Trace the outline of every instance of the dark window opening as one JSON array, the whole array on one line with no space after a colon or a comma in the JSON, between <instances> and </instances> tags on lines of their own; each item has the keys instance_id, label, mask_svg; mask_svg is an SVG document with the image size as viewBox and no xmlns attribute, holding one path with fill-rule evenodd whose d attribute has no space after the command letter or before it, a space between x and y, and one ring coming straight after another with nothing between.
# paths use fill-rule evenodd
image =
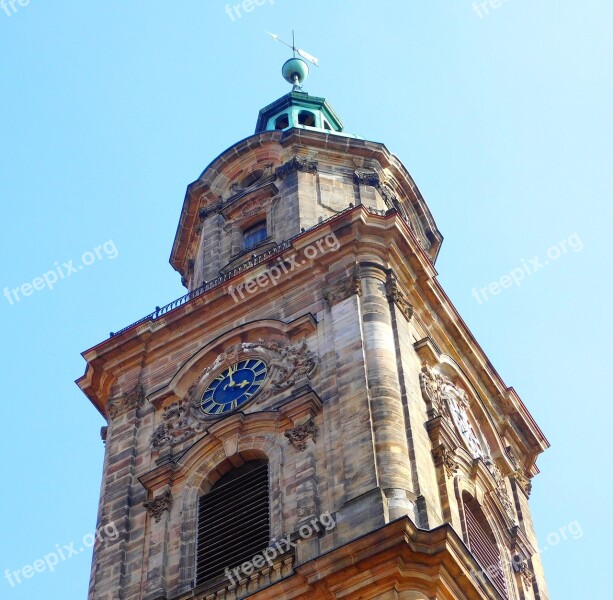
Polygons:
<instances>
[{"instance_id":1,"label":"dark window opening","mask_svg":"<svg viewBox=\"0 0 613 600\"><path fill-rule=\"evenodd\" d=\"M261 221L250 227L244 230L243 235L243 245L244 249L248 249L253 247L259 243L267 238L267 228L266 221Z\"/></svg>"},{"instance_id":2,"label":"dark window opening","mask_svg":"<svg viewBox=\"0 0 613 600\"><path fill-rule=\"evenodd\" d=\"M298 121L300 125L310 126L315 127L315 116L312 112L308 111L300 111L298 115Z\"/></svg>"},{"instance_id":3,"label":"dark window opening","mask_svg":"<svg viewBox=\"0 0 613 600\"><path fill-rule=\"evenodd\" d=\"M239 182L238 186L243 189L248 188L262 178L264 172L261 168L248 174Z\"/></svg>"},{"instance_id":4,"label":"dark window opening","mask_svg":"<svg viewBox=\"0 0 613 600\"><path fill-rule=\"evenodd\" d=\"M275 121L275 129L277 130L281 130L286 128L289 127L289 117L287 114L283 114L278 117Z\"/></svg>"},{"instance_id":5,"label":"dark window opening","mask_svg":"<svg viewBox=\"0 0 613 600\"><path fill-rule=\"evenodd\" d=\"M330 125L325 118L324 120L323 118L323 128L327 130L332 131L332 129Z\"/></svg>"},{"instance_id":6,"label":"dark window opening","mask_svg":"<svg viewBox=\"0 0 613 600\"><path fill-rule=\"evenodd\" d=\"M197 558L196 581L199 584L224 573L226 568L231 569L251 559L257 554L268 547L270 539L269 488L268 463L263 460L254 460L234 469L219 479L210 491L200 498L198 512Z\"/></svg>"}]
</instances>

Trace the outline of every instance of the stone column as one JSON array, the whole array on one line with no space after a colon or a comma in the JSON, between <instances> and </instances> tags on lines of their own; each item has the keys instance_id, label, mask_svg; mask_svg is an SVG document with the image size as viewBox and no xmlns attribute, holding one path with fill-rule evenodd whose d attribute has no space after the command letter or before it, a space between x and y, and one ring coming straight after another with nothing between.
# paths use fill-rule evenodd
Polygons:
<instances>
[{"instance_id":1,"label":"stone column","mask_svg":"<svg viewBox=\"0 0 613 600\"><path fill-rule=\"evenodd\" d=\"M399 377L394 335L389 303L386 291L387 274L384 269L377 265L360 265L362 294L361 303L364 346L366 365L379 484L387 499L389 521L405 515L414 516L414 508L407 496L411 486L410 462L406 434L406 428Z\"/></svg>"}]
</instances>

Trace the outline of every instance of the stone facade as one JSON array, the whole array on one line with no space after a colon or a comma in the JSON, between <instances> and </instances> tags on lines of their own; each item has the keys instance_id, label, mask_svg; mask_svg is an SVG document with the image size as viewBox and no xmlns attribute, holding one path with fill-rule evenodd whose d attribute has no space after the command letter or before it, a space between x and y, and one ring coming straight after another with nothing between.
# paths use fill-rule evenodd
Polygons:
<instances>
[{"instance_id":1,"label":"stone facade","mask_svg":"<svg viewBox=\"0 0 613 600\"><path fill-rule=\"evenodd\" d=\"M89 600L148 600L200 598L372 598L406 600L502 597L471 553L463 506L468 496L479 503L499 546L509 599L548 600L528 504L530 479L537 474L536 457L549 445L516 393L503 383L438 283L434 263L442 238L416 186L400 162L381 145L344 136L294 129L256 134L226 151L188 188L171 260L194 297L161 316L140 322L84 353L88 369L77 383L108 421L98 525L114 522L122 536L113 543L95 543ZM301 525L326 512L332 515L336 527L296 541L296 548L234 587L226 578L195 586L197 499L230 469L256 457L268 459L270 474L271 536L296 535ZM210 378L240 357L258 357L270 367L263 389L240 410L221 418L206 416L198 406ZM242 249L242 230L260 220L266 220L268 237L248 252ZM266 252L266 261L252 259Z\"/></svg>"}]
</instances>

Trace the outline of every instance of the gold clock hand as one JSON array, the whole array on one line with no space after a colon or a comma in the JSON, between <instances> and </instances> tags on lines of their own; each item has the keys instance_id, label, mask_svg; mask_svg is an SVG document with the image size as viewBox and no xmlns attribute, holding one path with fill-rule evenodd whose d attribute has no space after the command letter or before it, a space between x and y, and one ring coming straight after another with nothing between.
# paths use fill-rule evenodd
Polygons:
<instances>
[{"instance_id":1,"label":"gold clock hand","mask_svg":"<svg viewBox=\"0 0 613 600\"><path fill-rule=\"evenodd\" d=\"M238 387L243 388L246 386L247 386L251 383L248 382L250 381L244 380L239 384L237 384Z\"/></svg>"},{"instance_id":2,"label":"gold clock hand","mask_svg":"<svg viewBox=\"0 0 613 600\"><path fill-rule=\"evenodd\" d=\"M235 371L235 367L234 369L231 365L229 368L229 377L230 381L228 385L228 387L233 387L236 385L232 377L232 376Z\"/></svg>"}]
</instances>

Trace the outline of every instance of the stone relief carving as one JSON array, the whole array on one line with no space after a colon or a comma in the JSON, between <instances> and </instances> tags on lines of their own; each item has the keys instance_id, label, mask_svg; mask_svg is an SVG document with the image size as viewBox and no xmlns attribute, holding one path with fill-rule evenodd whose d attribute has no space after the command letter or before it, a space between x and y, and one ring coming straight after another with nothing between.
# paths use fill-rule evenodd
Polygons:
<instances>
[{"instance_id":1,"label":"stone relief carving","mask_svg":"<svg viewBox=\"0 0 613 600\"><path fill-rule=\"evenodd\" d=\"M289 344L276 340L269 339L237 344L230 347L218 356L213 362L191 386L185 398L166 407L162 415L162 421L155 430L151 439L151 444L154 449L174 446L205 430L209 422L201 410L201 398L202 384L224 365L230 364L247 357L259 357L268 364L268 376L263 388L254 399L257 404L263 402L272 396L290 387L302 379L311 377L319 365L319 357L309 350L305 340L294 344Z\"/></svg>"},{"instance_id":2,"label":"stone relief carving","mask_svg":"<svg viewBox=\"0 0 613 600\"><path fill-rule=\"evenodd\" d=\"M423 364L419 377L422 396L428 407L428 417L433 418L440 415L449 416L447 409L443 401L441 390L443 383L443 376L434 372L432 368L427 364Z\"/></svg>"},{"instance_id":3,"label":"stone relief carving","mask_svg":"<svg viewBox=\"0 0 613 600\"><path fill-rule=\"evenodd\" d=\"M396 277L394 275L390 275L386 284L386 291L388 298L396 304L401 312L409 322L413 314L414 308L407 298L405 294L398 284Z\"/></svg>"},{"instance_id":4,"label":"stone relief carving","mask_svg":"<svg viewBox=\"0 0 613 600\"><path fill-rule=\"evenodd\" d=\"M468 417L468 412L470 401L465 391L443 375L434 371L430 366L423 364L420 376L420 383L423 397L429 407L428 413L431 418L440 415L449 421L459 433L474 460L481 459L495 481L495 492L500 501L507 516L512 522L516 521L514 506L510 498L501 470L491 457L491 452L485 440L478 437Z\"/></svg>"},{"instance_id":5,"label":"stone relief carving","mask_svg":"<svg viewBox=\"0 0 613 600\"><path fill-rule=\"evenodd\" d=\"M220 212L224 204L223 199L220 195L217 201L208 205L204 207L199 209L199 216L201 220L205 219L209 216ZM206 201L202 195L200 198L200 202Z\"/></svg>"},{"instance_id":6,"label":"stone relief carving","mask_svg":"<svg viewBox=\"0 0 613 600\"><path fill-rule=\"evenodd\" d=\"M514 470L509 477L515 480L517 484L529 498L531 492L532 486L530 479L526 474L512 448L509 445L506 449L507 455L513 466Z\"/></svg>"},{"instance_id":7,"label":"stone relief carving","mask_svg":"<svg viewBox=\"0 0 613 600\"><path fill-rule=\"evenodd\" d=\"M499 467L490 456L485 457L484 462L488 470L495 480L496 484L495 492L500 501L507 516L511 522L515 523L516 521L515 510L514 505L509 495L505 480Z\"/></svg>"},{"instance_id":8,"label":"stone relief carving","mask_svg":"<svg viewBox=\"0 0 613 600\"><path fill-rule=\"evenodd\" d=\"M522 489L529 499L531 492L532 488L532 484L530 480L522 469L518 469L512 473L511 476L516 482L518 486Z\"/></svg>"},{"instance_id":9,"label":"stone relief carving","mask_svg":"<svg viewBox=\"0 0 613 600\"><path fill-rule=\"evenodd\" d=\"M171 492L168 490L159 496L150 500L144 501L144 506L151 517L158 523L161 519L164 511L171 511L173 501Z\"/></svg>"},{"instance_id":10,"label":"stone relief carving","mask_svg":"<svg viewBox=\"0 0 613 600\"><path fill-rule=\"evenodd\" d=\"M525 591L528 591L532 585L534 574L530 568L527 559L523 556L517 554L513 556L512 562L513 568L515 572L520 574L522 579Z\"/></svg>"},{"instance_id":11,"label":"stone relief carving","mask_svg":"<svg viewBox=\"0 0 613 600\"><path fill-rule=\"evenodd\" d=\"M442 444L432 450L435 467L444 467L447 478L452 478L459 468L452 453Z\"/></svg>"},{"instance_id":12,"label":"stone relief carving","mask_svg":"<svg viewBox=\"0 0 613 600\"><path fill-rule=\"evenodd\" d=\"M318 162L316 161L295 156L284 164L276 169L276 174L279 179L283 179L290 174L294 172L299 171L310 173L316 173L318 169Z\"/></svg>"},{"instance_id":13,"label":"stone relief carving","mask_svg":"<svg viewBox=\"0 0 613 600\"><path fill-rule=\"evenodd\" d=\"M311 416L306 422L286 431L284 435L287 437L291 445L298 451L302 451L306 449L307 441L310 437L314 443L317 441L318 428Z\"/></svg>"},{"instance_id":14,"label":"stone relief carving","mask_svg":"<svg viewBox=\"0 0 613 600\"><path fill-rule=\"evenodd\" d=\"M469 404L468 396L464 390L439 373L435 372L430 366L423 364L420 376L420 384L424 399L429 406L429 413L430 418L441 415L448 419L459 433L461 438L468 448L473 458L483 458L490 453L484 450L482 443L473 428L468 417L467 411Z\"/></svg>"},{"instance_id":15,"label":"stone relief carving","mask_svg":"<svg viewBox=\"0 0 613 600\"><path fill-rule=\"evenodd\" d=\"M329 306L333 306L344 300L352 295L356 295L360 296L362 292L359 268L356 264L347 276L337 282L326 287L324 291L324 297Z\"/></svg>"},{"instance_id":16,"label":"stone relief carving","mask_svg":"<svg viewBox=\"0 0 613 600\"><path fill-rule=\"evenodd\" d=\"M354 181L359 184L372 186L377 188L380 184L380 178L378 173L369 170L361 169L356 169L354 172Z\"/></svg>"},{"instance_id":17,"label":"stone relief carving","mask_svg":"<svg viewBox=\"0 0 613 600\"><path fill-rule=\"evenodd\" d=\"M228 232L232 230L232 226L237 223L241 223L247 219L267 212L273 202L274 198L271 194L270 196L255 198L246 202L236 211L232 211L233 217L231 218L227 218L223 226L224 231Z\"/></svg>"},{"instance_id":18,"label":"stone relief carving","mask_svg":"<svg viewBox=\"0 0 613 600\"><path fill-rule=\"evenodd\" d=\"M134 388L120 396L110 400L107 407L107 413L110 418L114 419L124 414L130 410L140 407L143 403L145 398L145 391L143 386L141 383L137 383Z\"/></svg>"}]
</instances>

